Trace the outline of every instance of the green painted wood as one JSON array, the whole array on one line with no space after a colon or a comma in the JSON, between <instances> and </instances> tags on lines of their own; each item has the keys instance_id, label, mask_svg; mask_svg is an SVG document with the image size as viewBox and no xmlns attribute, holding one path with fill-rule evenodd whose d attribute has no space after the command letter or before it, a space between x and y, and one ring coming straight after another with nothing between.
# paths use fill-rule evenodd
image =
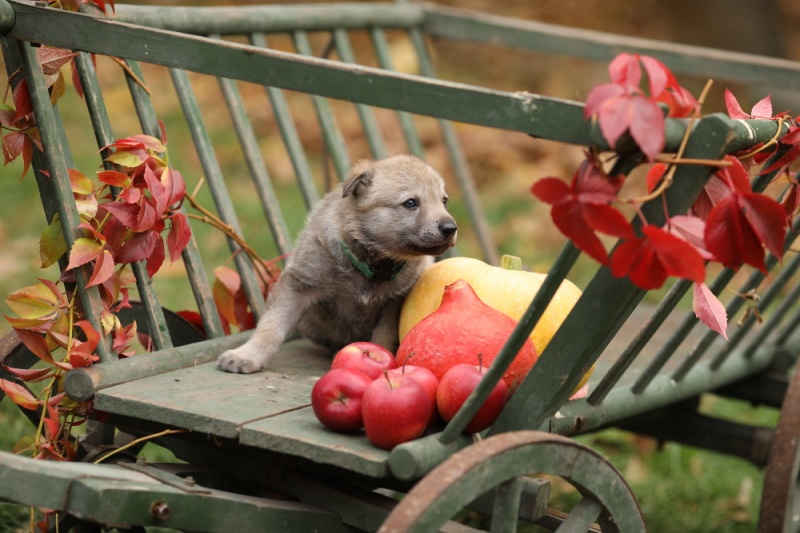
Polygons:
<instances>
[{"instance_id":1,"label":"green painted wood","mask_svg":"<svg viewBox=\"0 0 800 533\"><path fill-rule=\"evenodd\" d=\"M559 527L558 531L565 533L583 533L590 530L590 529L602 512L602 506L596 501L589 497L584 497L576 504L563 524Z\"/></svg>"},{"instance_id":2,"label":"green painted wood","mask_svg":"<svg viewBox=\"0 0 800 533\"><path fill-rule=\"evenodd\" d=\"M239 346L249 337L249 333L240 333L234 335L165 350L138 355L108 364L102 363L69 371L65 377L64 388L68 396L77 401L84 401L92 398L98 390L139 379L188 367L215 361L217 356L225 350Z\"/></svg>"},{"instance_id":3,"label":"green painted wood","mask_svg":"<svg viewBox=\"0 0 800 533\"><path fill-rule=\"evenodd\" d=\"M572 311L490 430L490 435L522 427L538 427L567 400L583 375L597 359L612 337L618 332L624 321L644 295L644 291L631 284L629 280L613 277L608 269L603 267L596 274ZM732 120L719 115L712 115L701 120L690 137L685 153L685 157L718 158L728 150L733 134ZM680 168L675 175L675 185L666 190L666 203L671 213L685 213L711 174L711 169L699 166L694 168ZM661 198L643 205L642 211L650 224L663 225L665 215ZM519 323L518 329L531 324Z\"/></svg>"},{"instance_id":4,"label":"green painted wood","mask_svg":"<svg viewBox=\"0 0 800 533\"><path fill-rule=\"evenodd\" d=\"M795 62L782 59L644 39L538 22L490 15L428 4L426 8L424 30L428 33L437 37L491 43L607 62L623 51L634 51L652 56L664 62L675 72L709 78L735 81L763 85L765 79L771 84L792 88L800 87L800 66Z\"/></svg>"},{"instance_id":5,"label":"green painted wood","mask_svg":"<svg viewBox=\"0 0 800 533\"><path fill-rule=\"evenodd\" d=\"M70 184L67 165L67 148L62 144L61 133L63 129L57 121L55 110L52 105L35 49L27 43L19 42L18 48L29 89L30 97L42 144L45 148L45 155L49 177L52 182L67 248L71 249L76 239L82 236L82 230L78 229L80 221ZM96 331L103 332L99 317L104 306L97 287L86 287L91 274L91 264L73 270L77 283L81 305L88 319ZM102 362L116 359L109 347L107 335L102 337L95 351Z\"/></svg>"},{"instance_id":6,"label":"green painted wood","mask_svg":"<svg viewBox=\"0 0 800 533\"><path fill-rule=\"evenodd\" d=\"M220 78L219 82L247 163L257 189L276 247L281 255L289 253L292 248L292 243L282 210L274 189L254 132L246 111L241 95L235 82L229 79Z\"/></svg>"},{"instance_id":7,"label":"green painted wood","mask_svg":"<svg viewBox=\"0 0 800 533\"><path fill-rule=\"evenodd\" d=\"M396 115L401 127L407 146L409 153L424 160L425 157L424 148L415 127L412 116L408 113L403 111L397 111ZM378 27L372 27L371 34L373 43L380 68L390 71L395 71L393 64L389 47L384 31Z\"/></svg>"},{"instance_id":8,"label":"green painted wood","mask_svg":"<svg viewBox=\"0 0 800 533\"><path fill-rule=\"evenodd\" d=\"M493 533L515 533L517 529L518 518L520 507L522 490L524 485L523 478L517 477L504 482L495 487L494 492L494 505L492 510L490 531Z\"/></svg>"},{"instance_id":9,"label":"green painted wood","mask_svg":"<svg viewBox=\"0 0 800 533\"><path fill-rule=\"evenodd\" d=\"M228 342L223 346L217 341L212 344L196 344L185 347L203 355L196 357L197 363L171 372L152 373L153 375L99 390L94 399L96 409L227 438L236 438L243 424L298 409L310 405L310 392L315 380L330 367L330 355L327 350L314 346L306 341L287 343L275 357L271 366L278 370L244 375L223 372L216 367L215 358L223 349L233 347L236 343ZM187 354L178 347L174 352L161 352L160 358L170 357L171 353ZM157 365L155 356L149 363Z\"/></svg>"},{"instance_id":10,"label":"green painted wood","mask_svg":"<svg viewBox=\"0 0 800 533\"><path fill-rule=\"evenodd\" d=\"M313 31L330 31L337 28L350 29L363 29L375 26L400 28L418 25L423 21L424 12L421 5L400 5L389 2L380 2L364 4L342 2L334 4L254 5L250 6L242 5L234 7L207 7L147 6L125 5L117 6L116 17L122 21L187 33L206 34L233 34L287 32L296 30Z\"/></svg>"},{"instance_id":11,"label":"green painted wood","mask_svg":"<svg viewBox=\"0 0 800 533\"><path fill-rule=\"evenodd\" d=\"M58 463L39 461L0 451L0 496L3 500L61 511L102 524L149 526L203 532L258 531L266 524L281 531L300 531L312 528L322 531L349 532L354 530L343 525L339 516L321 508L298 503L250 496L208 489L195 485L170 484L158 481L158 474L148 475L149 469L144 467L141 472L118 466L63 462ZM155 503L160 504L161 514L153 512Z\"/></svg>"},{"instance_id":12,"label":"green painted wood","mask_svg":"<svg viewBox=\"0 0 800 533\"><path fill-rule=\"evenodd\" d=\"M465 122L526 132L539 137L580 144L594 144L593 140L602 141L602 136L582 117L583 107L573 102L524 93L509 93L438 80L428 79L375 69L228 42L221 42L201 37L171 33L59 10L33 7L14 1L18 20L9 36L16 38L159 64L166 66L304 92L312 92L318 95ZM73 28L71 32L59 31L66 26ZM313 88L309 85L310 78L315 81Z\"/></svg>"},{"instance_id":13,"label":"green painted wood","mask_svg":"<svg viewBox=\"0 0 800 533\"><path fill-rule=\"evenodd\" d=\"M378 159L386 158L388 154L381 131L374 114L370 108L362 104L356 104L356 109L361 121L373 158ZM333 35L336 49L342 61L352 64L357 64L355 56L346 30L338 28L333 31Z\"/></svg>"},{"instance_id":14,"label":"green painted wood","mask_svg":"<svg viewBox=\"0 0 800 533\"><path fill-rule=\"evenodd\" d=\"M280 133L294 169L297 182L307 209L311 209L320 198L300 139L284 94L281 90L267 85L266 89ZM267 42L263 33L255 33L250 36L251 43L256 47L267 49Z\"/></svg>"},{"instance_id":15,"label":"green painted wood","mask_svg":"<svg viewBox=\"0 0 800 533\"><path fill-rule=\"evenodd\" d=\"M327 150L327 154L331 159L339 182L344 181L348 174L350 166L350 160L344 140L329 103L319 95L312 95L312 102L314 106ZM315 57L306 31L293 31L292 36L298 53L310 57Z\"/></svg>"},{"instance_id":16,"label":"green painted wood","mask_svg":"<svg viewBox=\"0 0 800 533\"><path fill-rule=\"evenodd\" d=\"M110 155L104 148L113 143L116 139L113 133L107 110L105 105L92 60L89 54L81 53L75 59L76 64L84 94L84 99L88 109L98 147L101 151L101 158ZM172 347L172 343L161 306L151 279L146 268L146 262L142 261L130 265L136 278L138 295L146 311L145 316L147 324L147 330L152 340L154 347L158 350ZM107 161L103 161L104 168L108 170L120 170L115 165Z\"/></svg>"},{"instance_id":17,"label":"green painted wood","mask_svg":"<svg viewBox=\"0 0 800 533\"><path fill-rule=\"evenodd\" d=\"M388 463L389 453L370 444L363 433L349 434L335 433L324 428L315 417L310 406L310 392L313 382L309 382L305 398L306 405L302 408L287 412L278 416L266 417L244 424L239 431L239 443L275 452L306 458L320 464L337 466L351 472L374 478L382 478L388 475Z\"/></svg>"},{"instance_id":18,"label":"green painted wood","mask_svg":"<svg viewBox=\"0 0 800 533\"><path fill-rule=\"evenodd\" d=\"M218 338L224 336L224 330L215 304L202 259L200 255L196 239L193 233L182 253L182 258L198 310L201 315L206 335L210 338ZM126 80L143 133L160 139L160 128L152 102L147 93L142 86L130 77L126 76ZM145 78L138 62L132 61L126 61L127 65L144 84ZM182 205L180 209L184 214L187 208Z\"/></svg>"},{"instance_id":19,"label":"green painted wood","mask_svg":"<svg viewBox=\"0 0 800 533\"><path fill-rule=\"evenodd\" d=\"M5 0L0 0L0 34L5 33L11 29L14 25L16 16L12 6Z\"/></svg>"},{"instance_id":20,"label":"green painted wood","mask_svg":"<svg viewBox=\"0 0 800 533\"><path fill-rule=\"evenodd\" d=\"M206 180L220 218L239 235L247 237L242 231L218 161L198 103L186 71L178 69L170 69L170 75L194 143L195 149L204 171ZM248 303L256 319L264 313L265 303L254 267L250 259L233 239L228 238L228 243L235 262Z\"/></svg>"}]
</instances>

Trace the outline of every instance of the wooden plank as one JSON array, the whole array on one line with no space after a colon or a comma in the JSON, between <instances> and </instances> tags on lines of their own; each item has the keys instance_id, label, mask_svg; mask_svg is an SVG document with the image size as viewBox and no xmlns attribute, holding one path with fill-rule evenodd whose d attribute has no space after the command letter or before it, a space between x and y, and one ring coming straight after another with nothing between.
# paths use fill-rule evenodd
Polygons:
<instances>
[{"instance_id":1,"label":"wooden plank","mask_svg":"<svg viewBox=\"0 0 800 533\"><path fill-rule=\"evenodd\" d=\"M388 473L388 462L389 452L379 449L368 442L363 432L352 434L335 433L324 428L315 417L310 406L298 410L248 423L240 429L239 443L277 452L298 456L323 464L337 466L356 473L377 478L385 477Z\"/></svg>"},{"instance_id":2,"label":"wooden plank","mask_svg":"<svg viewBox=\"0 0 800 533\"><path fill-rule=\"evenodd\" d=\"M583 106L578 103L521 92L511 93L440 80L436 80L284 52L137 26L75 13L32 6L12 0L17 16L16 24L8 36L24 40L146 62L344 100L464 122L525 132L539 137L577 144L604 144L599 129L583 118ZM60 30L70 26L70 33Z\"/></svg>"},{"instance_id":3,"label":"wooden plank","mask_svg":"<svg viewBox=\"0 0 800 533\"><path fill-rule=\"evenodd\" d=\"M112 413L133 417L228 438L236 438L242 425L248 422L301 408L310 404L310 394L314 381L330 367L330 351L302 340L288 342L273 359L270 366L275 369L247 375L229 373L218 370L215 361L138 380L102 390L95 397L95 408Z\"/></svg>"}]
</instances>

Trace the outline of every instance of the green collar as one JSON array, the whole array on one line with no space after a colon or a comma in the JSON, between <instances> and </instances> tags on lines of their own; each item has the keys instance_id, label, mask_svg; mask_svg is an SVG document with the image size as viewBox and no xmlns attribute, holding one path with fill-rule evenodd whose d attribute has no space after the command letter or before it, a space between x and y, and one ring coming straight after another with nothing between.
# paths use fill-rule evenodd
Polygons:
<instances>
[{"instance_id":1,"label":"green collar","mask_svg":"<svg viewBox=\"0 0 800 533\"><path fill-rule=\"evenodd\" d=\"M397 278L402 271L406 263L403 261L394 263L389 270L376 270L358 259L342 240L340 242L341 248L344 254L357 269L368 279L388 281L392 281Z\"/></svg>"}]
</instances>

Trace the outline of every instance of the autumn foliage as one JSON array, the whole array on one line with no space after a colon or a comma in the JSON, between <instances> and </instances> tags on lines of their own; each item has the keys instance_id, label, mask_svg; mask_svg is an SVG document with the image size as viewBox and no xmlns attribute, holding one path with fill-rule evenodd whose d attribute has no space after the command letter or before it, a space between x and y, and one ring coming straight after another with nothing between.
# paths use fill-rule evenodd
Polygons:
<instances>
[{"instance_id":1,"label":"autumn foliage","mask_svg":"<svg viewBox=\"0 0 800 533\"><path fill-rule=\"evenodd\" d=\"M700 113L698 101L682 87L664 64L648 56L622 53L609 66L610 82L595 87L588 95L585 110L586 117L596 120L608 145L613 148L626 132L633 140L650 166L647 176L647 193L639 199L621 198L619 193L626 177L608 175L597 151L590 151L568 185L556 177L542 178L533 185L532 192L538 199L551 205L551 216L556 226L583 252L609 268L614 276L627 278L642 289L658 289L671 276L695 282L694 303L696 313L708 326L724 335L727 322L724 307L704 283L706 262L715 261L736 271L745 263L766 273L765 256L767 252L781 260L788 224L800 205L800 192L797 181L788 174L789 167L800 155L800 132L796 121L784 113L773 114L769 96L759 102L746 114L731 92L726 90L725 99L731 119L777 119L779 135L770 145L759 146L755 152L741 157L727 156L723 162L710 162L716 170L689 211L673 216L665 209L666 222L659 226L647 221L639 207L649 200L666 201L665 191L671 184L671 174L680 162L680 155L655 162L665 145L664 131L665 117L684 117ZM774 179L789 175L790 187L781 204L772 198L751 188L751 169L782 150L760 173L771 173ZM620 204L634 204L640 224L635 228L619 210ZM610 255L600 238L601 234L619 238L618 244ZM788 125L788 132L780 132L783 124Z\"/></svg>"}]
</instances>

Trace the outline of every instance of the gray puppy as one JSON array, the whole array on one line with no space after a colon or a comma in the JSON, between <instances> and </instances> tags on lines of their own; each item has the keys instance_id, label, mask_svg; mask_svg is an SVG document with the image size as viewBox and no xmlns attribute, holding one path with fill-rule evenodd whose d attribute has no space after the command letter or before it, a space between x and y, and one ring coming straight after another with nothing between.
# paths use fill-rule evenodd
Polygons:
<instances>
[{"instance_id":1,"label":"gray puppy","mask_svg":"<svg viewBox=\"0 0 800 533\"><path fill-rule=\"evenodd\" d=\"M295 327L302 336L335 350L352 342L369 340L395 351L398 345L398 323L401 303L433 256L440 255L456 243L457 225L446 209L447 196L443 179L434 169L420 159L405 154L377 161L359 161L344 183L326 195L311 212L287 266L268 297L265 312L249 340L240 347L225 352L218 358L218 366L227 372L251 373L262 369Z\"/></svg>"}]
</instances>

